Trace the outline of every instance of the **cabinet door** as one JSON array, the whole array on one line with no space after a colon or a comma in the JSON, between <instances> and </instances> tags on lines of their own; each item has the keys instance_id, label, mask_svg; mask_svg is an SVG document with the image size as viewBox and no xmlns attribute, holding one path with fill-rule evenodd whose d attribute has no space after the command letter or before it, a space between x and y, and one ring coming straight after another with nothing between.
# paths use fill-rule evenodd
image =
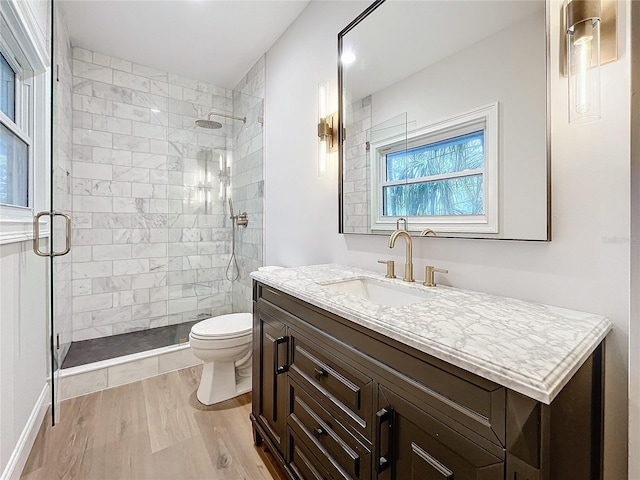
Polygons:
<instances>
[{"instance_id":1,"label":"cabinet door","mask_svg":"<svg viewBox=\"0 0 640 480\"><path fill-rule=\"evenodd\" d=\"M254 414L269 435L274 444L279 448L280 452L284 452L284 448L286 417L286 374L289 358L287 329L284 324L256 308L254 312L254 340L259 341L259 347L254 346L254 352L258 354L254 361L259 362L257 366L259 372L258 379L254 374L254 383L253 388L254 396L259 396L254 404Z\"/></svg>"},{"instance_id":2,"label":"cabinet door","mask_svg":"<svg viewBox=\"0 0 640 480\"><path fill-rule=\"evenodd\" d=\"M504 479L504 461L488 452L422 409L405 400L389 389L380 384L378 395L378 411L376 415L376 458L375 465L378 471L378 480L395 480L493 480Z\"/></svg>"}]
</instances>

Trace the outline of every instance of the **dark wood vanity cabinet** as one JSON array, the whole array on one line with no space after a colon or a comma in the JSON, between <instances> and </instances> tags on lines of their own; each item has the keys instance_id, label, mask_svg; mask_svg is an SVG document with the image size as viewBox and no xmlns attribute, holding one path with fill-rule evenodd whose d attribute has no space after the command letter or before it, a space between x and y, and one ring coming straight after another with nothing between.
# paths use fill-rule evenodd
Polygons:
<instances>
[{"instance_id":1,"label":"dark wood vanity cabinet","mask_svg":"<svg viewBox=\"0 0 640 480\"><path fill-rule=\"evenodd\" d=\"M602 345L584 364L551 405L546 405L400 343L258 282L254 282L254 323L253 410L251 415L257 444L265 442L292 479L465 480L593 480L601 478L602 372Z\"/></svg>"},{"instance_id":2,"label":"dark wood vanity cabinet","mask_svg":"<svg viewBox=\"0 0 640 480\"><path fill-rule=\"evenodd\" d=\"M257 310L254 312L253 351L254 358L259 358L261 362L253 362L253 379L260 381L257 386L254 382L253 413L263 429L268 432L270 440L282 451L285 447L285 431L287 410L285 401L287 384L285 375L288 368L287 354L289 350L287 345L288 339L286 325L275 318Z\"/></svg>"}]
</instances>

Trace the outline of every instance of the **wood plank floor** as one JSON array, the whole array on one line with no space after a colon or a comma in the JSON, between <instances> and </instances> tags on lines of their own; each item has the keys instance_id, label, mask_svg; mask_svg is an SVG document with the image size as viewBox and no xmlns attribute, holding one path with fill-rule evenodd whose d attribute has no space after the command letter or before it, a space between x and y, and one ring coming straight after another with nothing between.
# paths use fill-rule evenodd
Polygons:
<instances>
[{"instance_id":1,"label":"wood plank floor","mask_svg":"<svg viewBox=\"0 0 640 480\"><path fill-rule=\"evenodd\" d=\"M251 398L249 394L208 407L199 403L196 397L202 366L197 366L65 401L61 405L61 423L51 428L48 415L40 430L21 477L28 480L112 480L209 479L284 480L286 476L275 463L273 457L262 449L254 446L249 415L251 408Z\"/></svg>"}]
</instances>

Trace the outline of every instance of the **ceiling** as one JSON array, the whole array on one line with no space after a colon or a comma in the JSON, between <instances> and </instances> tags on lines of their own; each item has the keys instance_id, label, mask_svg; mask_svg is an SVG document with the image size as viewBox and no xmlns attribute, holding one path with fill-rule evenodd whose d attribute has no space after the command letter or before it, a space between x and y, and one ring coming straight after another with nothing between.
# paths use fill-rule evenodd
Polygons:
<instances>
[{"instance_id":1,"label":"ceiling","mask_svg":"<svg viewBox=\"0 0 640 480\"><path fill-rule=\"evenodd\" d=\"M142 1L60 0L54 4L61 7L73 45L187 77L202 80L227 88L234 88L253 65L276 41L308 4L307 0L280 1L268 0L252 1L226 0L146 0Z\"/></svg>"},{"instance_id":2,"label":"ceiling","mask_svg":"<svg viewBox=\"0 0 640 480\"><path fill-rule=\"evenodd\" d=\"M343 50L353 52L356 56L356 62L344 66L345 86L354 100L359 99L383 89L503 30L540 12L544 12L545 4L544 0L524 0L506 1L502 0L422 1L391 0L384 3L362 22L346 34L343 41ZM539 15L542 20L536 24L540 33L539 37L531 39L531 49L544 48L545 36L544 15ZM381 35L381 32L394 32L387 35Z\"/></svg>"}]
</instances>

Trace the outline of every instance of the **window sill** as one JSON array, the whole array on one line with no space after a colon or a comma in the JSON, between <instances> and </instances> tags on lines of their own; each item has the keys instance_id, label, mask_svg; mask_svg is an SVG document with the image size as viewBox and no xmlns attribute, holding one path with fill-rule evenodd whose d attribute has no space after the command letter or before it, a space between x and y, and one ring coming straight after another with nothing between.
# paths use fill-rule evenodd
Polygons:
<instances>
[{"instance_id":1,"label":"window sill","mask_svg":"<svg viewBox=\"0 0 640 480\"><path fill-rule=\"evenodd\" d=\"M8 220L0 220L0 245L30 241L34 240L33 229L33 225L32 221ZM45 238L49 237L49 232L48 228L40 228L40 238Z\"/></svg>"}]
</instances>

